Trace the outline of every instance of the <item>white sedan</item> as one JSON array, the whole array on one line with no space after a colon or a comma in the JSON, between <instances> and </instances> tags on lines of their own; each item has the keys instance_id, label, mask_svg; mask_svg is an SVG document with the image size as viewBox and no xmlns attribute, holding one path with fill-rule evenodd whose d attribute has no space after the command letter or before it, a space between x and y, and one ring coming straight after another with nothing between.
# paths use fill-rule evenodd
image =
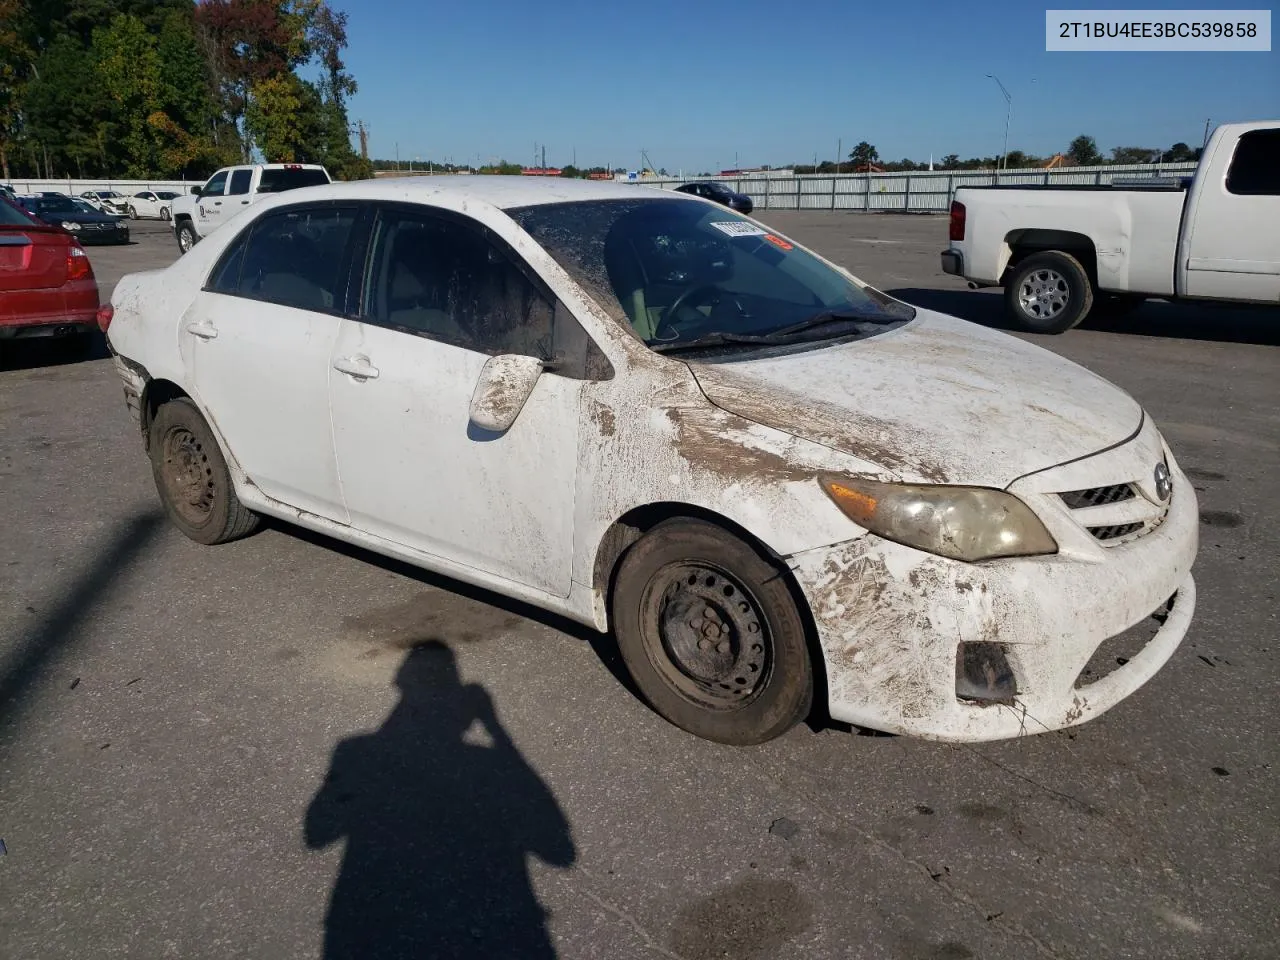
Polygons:
<instances>
[{"instance_id":1,"label":"white sedan","mask_svg":"<svg viewBox=\"0 0 1280 960\"><path fill-rule=\"evenodd\" d=\"M128 198L118 192L109 190L100 190L81 193L80 198L100 212L124 216L127 212Z\"/></svg>"},{"instance_id":2,"label":"white sedan","mask_svg":"<svg viewBox=\"0 0 1280 960\"><path fill-rule=\"evenodd\" d=\"M1195 494L1153 422L1130 396L1084 369L1018 339L896 301L760 223L700 198L620 184L510 177L338 183L268 198L165 270L126 276L101 319L169 517L191 539L213 545L251 533L264 513L613 631L638 688L657 713L698 736L731 744L759 743L782 734L820 705L837 721L955 742L998 739L1078 724L1105 711L1146 683L1173 654L1192 622L1198 515Z\"/></svg>"},{"instance_id":3,"label":"white sedan","mask_svg":"<svg viewBox=\"0 0 1280 960\"><path fill-rule=\"evenodd\" d=\"M128 216L132 219L146 218L167 221L171 219L171 203L179 195L171 191L142 191L127 198L127 208Z\"/></svg>"}]
</instances>

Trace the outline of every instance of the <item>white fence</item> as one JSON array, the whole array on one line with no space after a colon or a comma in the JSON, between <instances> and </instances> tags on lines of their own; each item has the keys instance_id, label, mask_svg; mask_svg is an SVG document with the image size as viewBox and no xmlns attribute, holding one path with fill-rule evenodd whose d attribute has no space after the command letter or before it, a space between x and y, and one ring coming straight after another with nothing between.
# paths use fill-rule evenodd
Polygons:
<instances>
[{"instance_id":1,"label":"white fence","mask_svg":"<svg viewBox=\"0 0 1280 960\"><path fill-rule=\"evenodd\" d=\"M821 175L771 175L767 172L743 176L711 178L751 197L758 209L803 209L810 210L946 212L956 189L962 186L1016 185L1105 185L1120 179L1172 178L1189 176L1196 170L1196 163L1169 163L1165 164L1119 165L1057 169L1022 169L975 171L929 171L906 173ZM628 183L668 189L699 178L642 178Z\"/></svg>"},{"instance_id":2,"label":"white fence","mask_svg":"<svg viewBox=\"0 0 1280 960\"><path fill-rule=\"evenodd\" d=\"M924 171L908 173L815 175L796 175L765 172L743 176L714 178L751 197L758 209L803 209L810 210L947 212L956 188L963 186L1009 185L1106 185L1117 179L1190 176L1196 170L1196 163L1155 164L1060 168L1047 171L1039 168L977 171ZM18 194L52 191L75 195L92 190L113 190L130 196L144 190L166 190L185 193L205 181L115 180L16 180L11 183ZM668 190L696 178L644 178L629 182Z\"/></svg>"},{"instance_id":3,"label":"white fence","mask_svg":"<svg viewBox=\"0 0 1280 960\"><path fill-rule=\"evenodd\" d=\"M120 179L110 180L42 179L19 179L8 182L18 195L44 192L54 192L77 196L88 191L112 190L125 195L133 195L143 191L170 191L180 193L190 192L193 187L202 185L205 181L143 180L128 180Z\"/></svg>"}]
</instances>

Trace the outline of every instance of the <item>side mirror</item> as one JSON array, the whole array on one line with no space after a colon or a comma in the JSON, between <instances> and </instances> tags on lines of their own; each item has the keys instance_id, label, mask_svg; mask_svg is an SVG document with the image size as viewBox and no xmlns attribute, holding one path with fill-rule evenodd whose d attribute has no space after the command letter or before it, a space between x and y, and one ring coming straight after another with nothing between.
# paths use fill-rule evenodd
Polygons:
<instances>
[{"instance_id":1,"label":"side mirror","mask_svg":"<svg viewBox=\"0 0 1280 960\"><path fill-rule=\"evenodd\" d=\"M512 426L535 387L544 367L544 361L534 357L509 354L491 357L483 367L471 400L469 415L471 423L480 428L493 432L504 432Z\"/></svg>"}]
</instances>

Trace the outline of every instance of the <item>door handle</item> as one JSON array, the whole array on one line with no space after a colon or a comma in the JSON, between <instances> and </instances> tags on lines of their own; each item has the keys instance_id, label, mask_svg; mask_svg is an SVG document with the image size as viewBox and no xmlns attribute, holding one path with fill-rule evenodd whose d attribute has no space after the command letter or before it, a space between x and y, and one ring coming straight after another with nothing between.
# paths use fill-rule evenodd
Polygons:
<instances>
[{"instance_id":1,"label":"door handle","mask_svg":"<svg viewBox=\"0 0 1280 960\"><path fill-rule=\"evenodd\" d=\"M200 322L193 322L186 325L186 331L194 336L203 340L211 340L217 337L218 333L217 329L211 324Z\"/></svg>"},{"instance_id":2,"label":"door handle","mask_svg":"<svg viewBox=\"0 0 1280 960\"><path fill-rule=\"evenodd\" d=\"M379 375L379 370L371 364L368 358L361 355L356 355L351 357L339 358L334 361L333 368L338 371L360 380L376 379Z\"/></svg>"}]
</instances>

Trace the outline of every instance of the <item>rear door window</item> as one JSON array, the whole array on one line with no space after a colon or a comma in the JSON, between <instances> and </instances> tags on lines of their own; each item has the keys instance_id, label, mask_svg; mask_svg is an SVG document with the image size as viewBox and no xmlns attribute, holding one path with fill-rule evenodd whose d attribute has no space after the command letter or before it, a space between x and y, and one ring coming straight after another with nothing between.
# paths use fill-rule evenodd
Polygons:
<instances>
[{"instance_id":1,"label":"rear door window","mask_svg":"<svg viewBox=\"0 0 1280 960\"><path fill-rule=\"evenodd\" d=\"M323 205L274 211L256 220L249 229L242 256L236 252L234 243L214 273L212 288L231 293L230 284L235 273L234 292L240 296L317 312L341 313L345 303L348 251L357 215L357 207ZM237 270L234 262L238 256L242 258Z\"/></svg>"},{"instance_id":2,"label":"rear door window","mask_svg":"<svg viewBox=\"0 0 1280 960\"><path fill-rule=\"evenodd\" d=\"M249 169L233 170L228 191L228 195L243 195L249 192L253 171Z\"/></svg>"},{"instance_id":3,"label":"rear door window","mask_svg":"<svg viewBox=\"0 0 1280 960\"><path fill-rule=\"evenodd\" d=\"M1248 131L1239 138L1225 184L1229 193L1240 195L1261 195L1280 196L1280 129Z\"/></svg>"}]
</instances>

